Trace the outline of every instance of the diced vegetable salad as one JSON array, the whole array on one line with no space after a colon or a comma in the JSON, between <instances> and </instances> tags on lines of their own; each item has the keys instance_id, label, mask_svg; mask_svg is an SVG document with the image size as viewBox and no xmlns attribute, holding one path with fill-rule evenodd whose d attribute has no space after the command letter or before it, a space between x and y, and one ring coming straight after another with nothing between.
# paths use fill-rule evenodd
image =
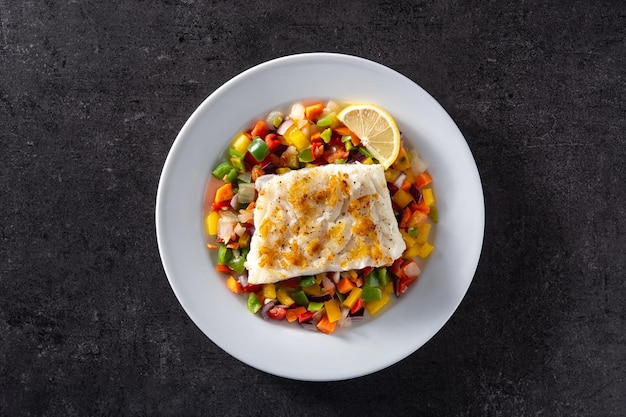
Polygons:
<instances>
[{"instance_id":1,"label":"diced vegetable salad","mask_svg":"<svg viewBox=\"0 0 626 417\"><path fill-rule=\"evenodd\" d=\"M365 311L373 317L391 302L392 296L401 297L420 275L423 259L428 258L434 249L430 239L433 224L438 223L438 213L430 175L426 164L415 149L402 148L393 165L384 171L398 225L406 244L406 249L402 257L386 267L324 273L313 276L302 276L270 284L256 285L248 284L244 264L255 228L253 214L256 197L255 180L265 174L282 174L292 170L327 164L373 164L377 162L355 134L335 117L343 107L333 101L294 104L288 112L272 111L263 119L255 121L249 129L240 133L233 139L226 158L213 170L213 176L221 182L216 192L205 195L204 217L208 249L217 251L217 271L223 275L225 284L232 292L246 297L248 310L254 314L259 314L266 320L285 320L329 334L338 326L349 326L353 320L363 319Z\"/></svg>"}]
</instances>

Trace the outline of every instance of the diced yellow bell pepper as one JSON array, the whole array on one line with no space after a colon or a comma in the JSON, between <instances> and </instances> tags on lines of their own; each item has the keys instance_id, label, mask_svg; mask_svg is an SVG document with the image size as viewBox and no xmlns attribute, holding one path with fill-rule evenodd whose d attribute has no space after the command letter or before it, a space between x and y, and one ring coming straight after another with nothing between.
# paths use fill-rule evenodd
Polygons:
<instances>
[{"instance_id":1,"label":"diced yellow bell pepper","mask_svg":"<svg viewBox=\"0 0 626 417\"><path fill-rule=\"evenodd\" d=\"M348 296L344 299L343 304L345 306L349 308L353 308L352 307L360 297L362 292L362 289L358 287L354 287L351 291Z\"/></svg>"},{"instance_id":2,"label":"diced yellow bell pepper","mask_svg":"<svg viewBox=\"0 0 626 417\"><path fill-rule=\"evenodd\" d=\"M419 229L416 239L416 242L421 245L425 243L428 239L429 234L431 230L432 226L430 223L424 223Z\"/></svg>"},{"instance_id":3,"label":"diced yellow bell pepper","mask_svg":"<svg viewBox=\"0 0 626 417\"><path fill-rule=\"evenodd\" d=\"M211 236L215 236L217 235L218 227L218 222L220 217L218 212L214 211L211 211L206 217L205 221L205 225L207 234Z\"/></svg>"},{"instance_id":4,"label":"diced yellow bell pepper","mask_svg":"<svg viewBox=\"0 0 626 417\"><path fill-rule=\"evenodd\" d=\"M392 168L388 168L385 172L385 177L387 182L393 183L399 177L400 173L400 172Z\"/></svg>"},{"instance_id":5,"label":"diced yellow bell pepper","mask_svg":"<svg viewBox=\"0 0 626 417\"><path fill-rule=\"evenodd\" d=\"M365 158L362 162L362 164L366 164L370 165L375 163L374 162L372 158L369 157Z\"/></svg>"},{"instance_id":6,"label":"diced yellow bell pepper","mask_svg":"<svg viewBox=\"0 0 626 417\"><path fill-rule=\"evenodd\" d=\"M277 294L276 290L275 285L274 283L267 283L269 284L264 284L262 288L262 295L266 298L271 299L275 299L277 298Z\"/></svg>"},{"instance_id":7,"label":"diced yellow bell pepper","mask_svg":"<svg viewBox=\"0 0 626 417\"><path fill-rule=\"evenodd\" d=\"M320 286L321 285L315 284L308 287L302 288L302 289L307 295L320 296L322 295L322 291Z\"/></svg>"},{"instance_id":8,"label":"diced yellow bell pepper","mask_svg":"<svg viewBox=\"0 0 626 417\"><path fill-rule=\"evenodd\" d=\"M288 144L295 146L298 151L301 151L311 146L309 139L303 134L301 130L294 125L292 125L283 135Z\"/></svg>"},{"instance_id":9,"label":"diced yellow bell pepper","mask_svg":"<svg viewBox=\"0 0 626 417\"><path fill-rule=\"evenodd\" d=\"M405 243L407 248L414 246L416 242L416 240L406 232L404 230L400 230L400 232Z\"/></svg>"},{"instance_id":10,"label":"diced yellow bell pepper","mask_svg":"<svg viewBox=\"0 0 626 417\"><path fill-rule=\"evenodd\" d=\"M394 288L393 281L389 281L383 288L383 292L390 294L394 293Z\"/></svg>"},{"instance_id":11,"label":"diced yellow bell pepper","mask_svg":"<svg viewBox=\"0 0 626 417\"><path fill-rule=\"evenodd\" d=\"M405 208L412 200L413 202L413 198L410 193L407 192L401 189L397 189L399 190L392 196L393 203L394 202L401 208Z\"/></svg>"},{"instance_id":12,"label":"diced yellow bell pepper","mask_svg":"<svg viewBox=\"0 0 626 417\"><path fill-rule=\"evenodd\" d=\"M407 248L404 253L403 257L406 259L411 259L417 257L421 249L422 245L415 243L417 244L415 244L411 246L407 246Z\"/></svg>"},{"instance_id":13,"label":"diced yellow bell pepper","mask_svg":"<svg viewBox=\"0 0 626 417\"><path fill-rule=\"evenodd\" d=\"M330 322L335 322L342 318L341 308L337 299L334 299L324 302L325 310L326 308L326 313Z\"/></svg>"},{"instance_id":14,"label":"diced yellow bell pepper","mask_svg":"<svg viewBox=\"0 0 626 417\"><path fill-rule=\"evenodd\" d=\"M390 299L389 293L383 290L381 299L374 301L369 302L365 304L365 307L368 311L371 316L375 316L379 312L389 303Z\"/></svg>"},{"instance_id":15,"label":"diced yellow bell pepper","mask_svg":"<svg viewBox=\"0 0 626 417\"><path fill-rule=\"evenodd\" d=\"M411 169L407 169L409 170L404 171L406 175L406 181L411 184L414 184L416 179L416 176L413 170Z\"/></svg>"},{"instance_id":16,"label":"diced yellow bell pepper","mask_svg":"<svg viewBox=\"0 0 626 417\"><path fill-rule=\"evenodd\" d=\"M422 189L422 194L424 201L425 204L430 207L431 206L435 203L435 199L431 188L424 188L426 189Z\"/></svg>"},{"instance_id":17,"label":"diced yellow bell pepper","mask_svg":"<svg viewBox=\"0 0 626 417\"><path fill-rule=\"evenodd\" d=\"M280 174L284 174L290 171L291 171L291 169L287 167L281 167L276 170L276 173L280 175Z\"/></svg>"},{"instance_id":18,"label":"diced yellow bell pepper","mask_svg":"<svg viewBox=\"0 0 626 417\"><path fill-rule=\"evenodd\" d=\"M289 295L286 291L281 288L277 290L276 295L278 300L281 304L286 306L288 307L292 306L295 302Z\"/></svg>"},{"instance_id":19,"label":"diced yellow bell pepper","mask_svg":"<svg viewBox=\"0 0 626 417\"><path fill-rule=\"evenodd\" d=\"M233 141L232 147L234 148L241 153L244 154L247 152L248 147L252 141L248 136L243 133L240 133Z\"/></svg>"},{"instance_id":20,"label":"diced yellow bell pepper","mask_svg":"<svg viewBox=\"0 0 626 417\"><path fill-rule=\"evenodd\" d=\"M434 248L434 246L427 242L422 245L418 254L421 258L426 258L433 252Z\"/></svg>"}]
</instances>

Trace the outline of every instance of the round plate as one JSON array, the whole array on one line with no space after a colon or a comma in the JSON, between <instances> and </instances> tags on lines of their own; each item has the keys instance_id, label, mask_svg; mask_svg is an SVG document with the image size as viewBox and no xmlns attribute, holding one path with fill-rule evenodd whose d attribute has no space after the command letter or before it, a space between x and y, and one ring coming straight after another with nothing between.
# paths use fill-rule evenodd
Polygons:
<instances>
[{"instance_id":1,"label":"round plate","mask_svg":"<svg viewBox=\"0 0 626 417\"><path fill-rule=\"evenodd\" d=\"M478 171L466 141L455 124L442 107L423 89L406 77L384 66L365 59L340 54L313 53L283 57L256 66L231 79L207 98L190 117L177 137L166 159L159 184L156 203L156 227L158 244L163 265L173 291L190 318L218 346L244 363L271 374L299 380L324 381L347 379L368 374L392 365L419 349L444 325L458 307L470 284L478 264L484 233L484 200ZM377 104L391 113L404 135L428 162L440 216L434 239L436 250L427 262L420 279L396 302L374 318L366 316L364 321L350 328L343 328L331 335L306 330L295 324L264 320L248 312L243 297L232 294L215 271L215 264L207 252L201 213L205 188L212 171L235 135L257 118L276 108L282 108L296 101L310 99L333 99L345 102Z\"/></svg>"}]
</instances>

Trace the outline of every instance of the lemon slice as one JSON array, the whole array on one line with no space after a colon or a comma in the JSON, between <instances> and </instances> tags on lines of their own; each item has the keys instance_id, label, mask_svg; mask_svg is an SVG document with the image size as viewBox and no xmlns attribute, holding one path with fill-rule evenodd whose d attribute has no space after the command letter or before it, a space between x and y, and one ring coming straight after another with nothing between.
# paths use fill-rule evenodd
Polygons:
<instances>
[{"instance_id":1,"label":"lemon slice","mask_svg":"<svg viewBox=\"0 0 626 417\"><path fill-rule=\"evenodd\" d=\"M401 145L400 132L392 116L385 110L375 105L369 104L360 104L356 105L349 105L342 110L337 116L338 119L359 137L364 147L387 169L396 159L400 150Z\"/></svg>"}]
</instances>

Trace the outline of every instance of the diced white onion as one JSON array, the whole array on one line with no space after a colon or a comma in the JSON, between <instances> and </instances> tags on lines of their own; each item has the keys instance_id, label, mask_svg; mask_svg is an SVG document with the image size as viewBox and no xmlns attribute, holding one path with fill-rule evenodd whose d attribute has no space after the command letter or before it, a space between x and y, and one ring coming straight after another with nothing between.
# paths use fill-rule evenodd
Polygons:
<instances>
[{"instance_id":1,"label":"diced white onion","mask_svg":"<svg viewBox=\"0 0 626 417\"><path fill-rule=\"evenodd\" d=\"M233 221L231 217L227 216L221 215L218 221L218 230L217 235L220 240L226 244L234 238L234 230L237 220Z\"/></svg>"},{"instance_id":2,"label":"diced white onion","mask_svg":"<svg viewBox=\"0 0 626 417\"><path fill-rule=\"evenodd\" d=\"M289 119L285 119L278 128L276 132L276 134L281 135L281 136L285 134L289 128L294 124L293 120Z\"/></svg>"},{"instance_id":3,"label":"diced white onion","mask_svg":"<svg viewBox=\"0 0 626 417\"><path fill-rule=\"evenodd\" d=\"M410 159L412 168L415 174L419 174L427 170L428 166L426 162L420 157L419 153L415 149L411 149L409 152Z\"/></svg>"},{"instance_id":4,"label":"diced white onion","mask_svg":"<svg viewBox=\"0 0 626 417\"><path fill-rule=\"evenodd\" d=\"M289 116L292 119L300 120L304 119L305 115L305 107L300 103L295 103L292 107Z\"/></svg>"},{"instance_id":5,"label":"diced white onion","mask_svg":"<svg viewBox=\"0 0 626 417\"><path fill-rule=\"evenodd\" d=\"M239 194L235 194L232 198L230 204L230 205L233 209L237 209L239 204Z\"/></svg>"},{"instance_id":6,"label":"diced white onion","mask_svg":"<svg viewBox=\"0 0 626 417\"><path fill-rule=\"evenodd\" d=\"M276 110L269 113L266 119L266 123L270 130L273 130L277 127L273 125L276 118L280 118L282 121L284 118L284 114L280 111Z\"/></svg>"},{"instance_id":7,"label":"diced white onion","mask_svg":"<svg viewBox=\"0 0 626 417\"><path fill-rule=\"evenodd\" d=\"M239 186L239 190L237 194L238 198L238 203L245 204L250 203L255 200L255 183L240 183ZM237 207L232 207L235 208Z\"/></svg>"},{"instance_id":8,"label":"diced white onion","mask_svg":"<svg viewBox=\"0 0 626 417\"><path fill-rule=\"evenodd\" d=\"M237 223L234 228L234 233L238 236L242 236L243 234L246 230L246 228L239 223Z\"/></svg>"},{"instance_id":9,"label":"diced white onion","mask_svg":"<svg viewBox=\"0 0 626 417\"><path fill-rule=\"evenodd\" d=\"M394 182L393 184L398 188L401 188L407 176L404 172L401 172L400 174Z\"/></svg>"},{"instance_id":10,"label":"diced white onion","mask_svg":"<svg viewBox=\"0 0 626 417\"><path fill-rule=\"evenodd\" d=\"M240 210L238 215L237 218L238 222L243 223L251 223L253 219L254 215L254 214L253 210Z\"/></svg>"}]
</instances>

